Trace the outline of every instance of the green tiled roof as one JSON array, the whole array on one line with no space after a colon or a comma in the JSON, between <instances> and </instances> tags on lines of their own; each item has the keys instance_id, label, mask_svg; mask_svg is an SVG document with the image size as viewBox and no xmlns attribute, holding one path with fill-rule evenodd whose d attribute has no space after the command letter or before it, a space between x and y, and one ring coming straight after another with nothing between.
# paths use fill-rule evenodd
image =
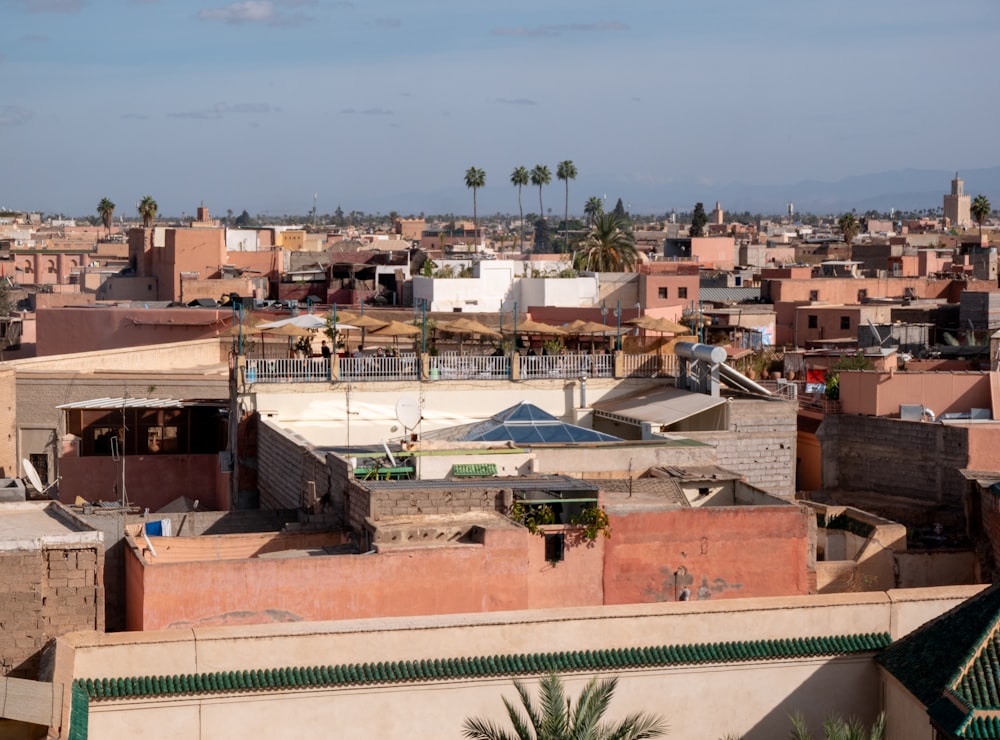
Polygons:
<instances>
[{"instance_id":1,"label":"green tiled roof","mask_svg":"<svg viewBox=\"0 0 1000 740\"><path fill-rule=\"evenodd\" d=\"M983 711L1000 712L1000 648L998 630L1000 619L1000 587L994 585L893 644L876 659L926 706L931 717L938 726L959 738L1000 738L1000 720L982 715Z\"/></svg>"},{"instance_id":2,"label":"green tiled roof","mask_svg":"<svg viewBox=\"0 0 1000 740\"><path fill-rule=\"evenodd\" d=\"M886 632L852 635L602 650L596 650L405 661L323 666L249 670L178 675L88 679L77 679L73 684L74 692L82 690L90 700L215 692L261 691L332 686L349 686L382 683L421 682L459 678L490 677L606 670L674 665L742 662L839 655L877 651L889 644L891 638Z\"/></svg>"},{"instance_id":3,"label":"green tiled roof","mask_svg":"<svg viewBox=\"0 0 1000 740\"><path fill-rule=\"evenodd\" d=\"M457 477L494 477L497 473L497 466L493 463L470 463L468 464L453 464L451 473Z\"/></svg>"}]
</instances>

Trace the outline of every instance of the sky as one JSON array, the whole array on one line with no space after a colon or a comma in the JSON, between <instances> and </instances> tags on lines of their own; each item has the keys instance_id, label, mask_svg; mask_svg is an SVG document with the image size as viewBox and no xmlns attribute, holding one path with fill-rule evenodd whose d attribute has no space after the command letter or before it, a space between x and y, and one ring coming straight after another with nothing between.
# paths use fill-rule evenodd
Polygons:
<instances>
[{"instance_id":1,"label":"sky","mask_svg":"<svg viewBox=\"0 0 1000 740\"><path fill-rule=\"evenodd\" d=\"M766 185L839 178L911 167L958 169L1000 165L995 146L1000 99L996 74L1000 5L996 0L841 0L823 3L779 0L265 0L0 0L0 208L91 215L105 196L131 217L140 198L152 194L164 215L190 215L203 203L216 217L232 211L276 215L332 211L473 213L463 174L472 165L486 171L487 183L476 195L479 213L518 212L518 198L509 176L517 166L548 165L554 182L543 190L543 208L562 214L566 187L554 177L558 162L572 159L579 173L570 186L570 213L581 213L587 196L623 198L637 213L691 205L661 202L664 186L744 182ZM522 192L525 213L538 211L538 188Z\"/></svg>"}]
</instances>

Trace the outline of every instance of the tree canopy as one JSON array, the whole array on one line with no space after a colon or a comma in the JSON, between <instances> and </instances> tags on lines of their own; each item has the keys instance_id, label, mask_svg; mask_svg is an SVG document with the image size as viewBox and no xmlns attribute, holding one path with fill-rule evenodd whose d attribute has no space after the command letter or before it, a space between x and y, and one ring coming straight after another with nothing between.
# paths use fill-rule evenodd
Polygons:
<instances>
[{"instance_id":1,"label":"tree canopy","mask_svg":"<svg viewBox=\"0 0 1000 740\"><path fill-rule=\"evenodd\" d=\"M691 219L691 226L689 231L689 235L694 238L704 236L705 226L707 225L708 219L702 202L696 202Z\"/></svg>"},{"instance_id":2,"label":"tree canopy","mask_svg":"<svg viewBox=\"0 0 1000 740\"><path fill-rule=\"evenodd\" d=\"M575 256L576 269L597 272L621 272L633 269L638 259L638 253L635 247L634 237L626 222L621 221L616 213L598 214L588 234L581 242Z\"/></svg>"},{"instance_id":3,"label":"tree canopy","mask_svg":"<svg viewBox=\"0 0 1000 740\"><path fill-rule=\"evenodd\" d=\"M595 677L585 686L575 704L565 693L561 678L553 673L541 678L539 686L540 704L536 705L522 681L514 680L521 707L504 697L503 702L514 733L489 720L480 718L467 718L463 725L463 736L470 740L638 740L663 736L667 733L667 726L660 716L647 713L632 713L617 723L604 720L617 686L618 678L614 677L599 681Z\"/></svg>"},{"instance_id":4,"label":"tree canopy","mask_svg":"<svg viewBox=\"0 0 1000 740\"><path fill-rule=\"evenodd\" d=\"M860 224L854 214L849 212L844 214L836 221L846 244L850 246L860 230Z\"/></svg>"}]
</instances>

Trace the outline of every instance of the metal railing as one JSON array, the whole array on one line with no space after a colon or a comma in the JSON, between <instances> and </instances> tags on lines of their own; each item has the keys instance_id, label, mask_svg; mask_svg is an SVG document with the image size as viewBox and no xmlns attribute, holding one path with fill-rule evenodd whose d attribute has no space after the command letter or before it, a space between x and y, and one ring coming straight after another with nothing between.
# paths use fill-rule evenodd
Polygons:
<instances>
[{"instance_id":1,"label":"metal railing","mask_svg":"<svg viewBox=\"0 0 1000 740\"><path fill-rule=\"evenodd\" d=\"M286 358L284 359L248 359L246 364L245 379L247 383L275 383L324 382L330 379L330 360L321 358L315 359Z\"/></svg>"},{"instance_id":2,"label":"metal railing","mask_svg":"<svg viewBox=\"0 0 1000 740\"><path fill-rule=\"evenodd\" d=\"M432 356L429 359L429 374L431 379L504 379L510 377L510 358L506 356L460 356L456 354Z\"/></svg>"},{"instance_id":3,"label":"metal railing","mask_svg":"<svg viewBox=\"0 0 1000 740\"><path fill-rule=\"evenodd\" d=\"M519 356L519 364L520 378L577 378L585 375L589 377L613 377L614 359L612 355L568 354L563 355Z\"/></svg>"},{"instance_id":4,"label":"metal railing","mask_svg":"<svg viewBox=\"0 0 1000 740\"><path fill-rule=\"evenodd\" d=\"M343 358L339 360L339 371L338 376L340 380L370 381L387 380L417 380L420 376L420 360L417 354L409 354L396 357L390 356L370 356Z\"/></svg>"}]
</instances>

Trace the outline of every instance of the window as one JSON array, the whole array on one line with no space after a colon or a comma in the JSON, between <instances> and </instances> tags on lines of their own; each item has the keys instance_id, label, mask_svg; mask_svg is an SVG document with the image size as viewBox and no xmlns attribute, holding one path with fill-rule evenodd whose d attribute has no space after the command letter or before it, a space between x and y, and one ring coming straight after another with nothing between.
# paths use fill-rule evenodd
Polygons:
<instances>
[{"instance_id":1,"label":"window","mask_svg":"<svg viewBox=\"0 0 1000 740\"><path fill-rule=\"evenodd\" d=\"M867 298L867 289L858 289L858 302L864 302Z\"/></svg>"},{"instance_id":2,"label":"window","mask_svg":"<svg viewBox=\"0 0 1000 740\"><path fill-rule=\"evenodd\" d=\"M678 287L678 298L685 299L688 297L688 292L686 287Z\"/></svg>"},{"instance_id":3,"label":"window","mask_svg":"<svg viewBox=\"0 0 1000 740\"><path fill-rule=\"evenodd\" d=\"M544 534L545 544L545 558L547 562L561 562L564 560L565 542L565 533L561 532L557 533Z\"/></svg>"},{"instance_id":4,"label":"window","mask_svg":"<svg viewBox=\"0 0 1000 740\"><path fill-rule=\"evenodd\" d=\"M810 290L809 295L809 300L812 301L818 301L819 299L819 291L817 290Z\"/></svg>"},{"instance_id":5,"label":"window","mask_svg":"<svg viewBox=\"0 0 1000 740\"><path fill-rule=\"evenodd\" d=\"M840 316L840 328L843 330L847 330L851 328L850 316Z\"/></svg>"},{"instance_id":6,"label":"window","mask_svg":"<svg viewBox=\"0 0 1000 740\"><path fill-rule=\"evenodd\" d=\"M818 326L818 315L808 315L808 329L816 329Z\"/></svg>"},{"instance_id":7,"label":"window","mask_svg":"<svg viewBox=\"0 0 1000 740\"><path fill-rule=\"evenodd\" d=\"M659 287L658 290L658 299L668 299L668 287Z\"/></svg>"}]
</instances>

